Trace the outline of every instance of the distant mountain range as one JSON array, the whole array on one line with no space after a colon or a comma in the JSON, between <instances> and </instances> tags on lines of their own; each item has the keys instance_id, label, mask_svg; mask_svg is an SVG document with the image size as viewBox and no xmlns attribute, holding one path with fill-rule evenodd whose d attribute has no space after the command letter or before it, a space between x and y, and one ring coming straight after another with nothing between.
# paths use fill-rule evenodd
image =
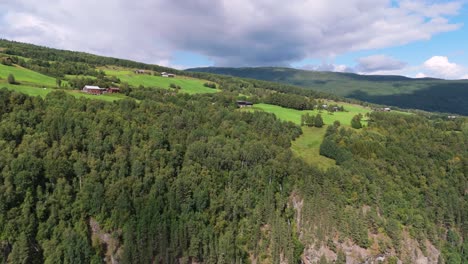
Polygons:
<instances>
[{"instance_id":1,"label":"distant mountain range","mask_svg":"<svg viewBox=\"0 0 468 264\"><path fill-rule=\"evenodd\" d=\"M382 75L362 75L351 73L325 72L302 70L289 68L271 67L243 68L206 67L204 68L194 68L188 69L185 71L214 73L246 78L249 78L290 84L347 97L384 105L394 106L440 112L445 112L468 115L468 80L459 80L453 81L431 78L425 78L415 79L402 76Z\"/></svg>"}]
</instances>

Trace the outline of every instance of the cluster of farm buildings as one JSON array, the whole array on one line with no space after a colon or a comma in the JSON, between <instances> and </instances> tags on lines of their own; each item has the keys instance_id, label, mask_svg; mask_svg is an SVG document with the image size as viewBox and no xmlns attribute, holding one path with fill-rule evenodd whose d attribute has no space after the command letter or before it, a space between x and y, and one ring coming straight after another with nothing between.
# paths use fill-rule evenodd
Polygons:
<instances>
[{"instance_id":1,"label":"cluster of farm buildings","mask_svg":"<svg viewBox=\"0 0 468 264\"><path fill-rule=\"evenodd\" d=\"M120 89L116 87L102 88L98 87L100 86L95 86L87 85L82 88L82 92L88 93L89 94L100 95L106 93L120 93Z\"/></svg>"},{"instance_id":2,"label":"cluster of farm buildings","mask_svg":"<svg viewBox=\"0 0 468 264\"><path fill-rule=\"evenodd\" d=\"M163 72L160 73L161 77L166 77L173 78L177 75L171 73ZM151 74L151 72L146 70L139 69L134 71L135 74Z\"/></svg>"}]
</instances>

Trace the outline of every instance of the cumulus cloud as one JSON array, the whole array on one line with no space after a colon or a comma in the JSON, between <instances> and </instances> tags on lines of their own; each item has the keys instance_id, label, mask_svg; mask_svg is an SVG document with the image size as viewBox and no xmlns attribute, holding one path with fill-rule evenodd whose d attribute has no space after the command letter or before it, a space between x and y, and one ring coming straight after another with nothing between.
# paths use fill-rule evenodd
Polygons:
<instances>
[{"instance_id":1,"label":"cumulus cloud","mask_svg":"<svg viewBox=\"0 0 468 264\"><path fill-rule=\"evenodd\" d=\"M392 57L384 55L374 55L358 59L358 64L356 67L356 71L364 73L372 73L382 71L392 71L399 70L403 69L406 65L406 63L398 60Z\"/></svg>"},{"instance_id":2,"label":"cumulus cloud","mask_svg":"<svg viewBox=\"0 0 468 264\"><path fill-rule=\"evenodd\" d=\"M0 35L7 38L61 48L96 52L101 54L135 59L148 62L169 61L174 51L188 51L206 56L217 65L241 66L286 65L307 58L327 58L350 51L382 48L405 44L420 40L426 40L439 33L458 29L462 25L449 23L448 18L457 15L462 6L460 1L442 1L438 3L431 1L395 1L381 0L292 0L285 4L267 0L172 0L141 0L137 1L119 0L51 0L47 1L27 0L2 0L0 6Z\"/></svg>"},{"instance_id":3,"label":"cumulus cloud","mask_svg":"<svg viewBox=\"0 0 468 264\"><path fill-rule=\"evenodd\" d=\"M305 70L320 71L342 72L354 72L354 69L351 67L341 64L325 63L323 63L319 65L314 65L308 64L301 67L300 68Z\"/></svg>"},{"instance_id":4,"label":"cumulus cloud","mask_svg":"<svg viewBox=\"0 0 468 264\"><path fill-rule=\"evenodd\" d=\"M453 63L449 61L448 57L444 56L434 56L429 59L423 63L423 68L425 72L424 75L438 78L449 79L468 79L468 69L459 64Z\"/></svg>"},{"instance_id":5,"label":"cumulus cloud","mask_svg":"<svg viewBox=\"0 0 468 264\"><path fill-rule=\"evenodd\" d=\"M426 78L427 77L424 73L420 72L416 74L415 77L416 78Z\"/></svg>"}]
</instances>

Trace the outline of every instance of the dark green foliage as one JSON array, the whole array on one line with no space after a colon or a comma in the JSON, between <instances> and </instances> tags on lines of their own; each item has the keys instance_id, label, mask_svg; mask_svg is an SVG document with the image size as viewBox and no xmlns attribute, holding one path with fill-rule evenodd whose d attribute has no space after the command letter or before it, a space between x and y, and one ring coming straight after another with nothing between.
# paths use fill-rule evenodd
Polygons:
<instances>
[{"instance_id":1,"label":"dark green foliage","mask_svg":"<svg viewBox=\"0 0 468 264\"><path fill-rule=\"evenodd\" d=\"M215 83L207 82L203 84L205 85L203 86L210 88L216 89L216 84Z\"/></svg>"},{"instance_id":2,"label":"dark green foliage","mask_svg":"<svg viewBox=\"0 0 468 264\"><path fill-rule=\"evenodd\" d=\"M361 120L362 116L360 115L356 115L352 118L351 123L351 127L357 129L363 128L362 127Z\"/></svg>"},{"instance_id":3,"label":"dark green foliage","mask_svg":"<svg viewBox=\"0 0 468 264\"><path fill-rule=\"evenodd\" d=\"M264 100L265 103L272 104L284 107L289 108L300 110L312 110L317 103L315 100L311 100L310 98L303 96L293 94L277 93L272 93L271 95L267 96Z\"/></svg>"},{"instance_id":4,"label":"dark green foliage","mask_svg":"<svg viewBox=\"0 0 468 264\"><path fill-rule=\"evenodd\" d=\"M307 125L305 126L311 127L315 126L315 116L308 113L301 115L301 124L302 126Z\"/></svg>"},{"instance_id":5,"label":"dark green foliage","mask_svg":"<svg viewBox=\"0 0 468 264\"><path fill-rule=\"evenodd\" d=\"M346 264L346 257L345 253L341 250L339 250L337 254L337 258L335 262L335 264Z\"/></svg>"},{"instance_id":6,"label":"dark green foliage","mask_svg":"<svg viewBox=\"0 0 468 264\"><path fill-rule=\"evenodd\" d=\"M17 84L15 78L13 74L9 74L7 78L8 83L11 84Z\"/></svg>"},{"instance_id":7,"label":"dark green foliage","mask_svg":"<svg viewBox=\"0 0 468 264\"><path fill-rule=\"evenodd\" d=\"M467 263L466 199L464 199L468 172L468 130L463 116L451 121L440 115L428 118L416 115L406 116L390 113L372 113L369 118L369 126L359 131L341 127L338 121L328 126L319 153L336 160L337 165L323 171L296 159L290 149L291 141L301 135L301 128L293 124L279 121L273 114L237 111L234 104L241 92L254 102L274 99L277 104L304 110L316 103L321 109L323 104L317 97L333 97L291 86L201 73L186 73L216 83L223 92L211 95L190 95L120 84L121 91L132 98L111 103L70 97L63 92L52 92L45 98L31 97L4 89L0 89L0 262L29 263L100 263L109 245L93 241L90 219L95 219L123 253L116 257L122 263L177 263L182 262L245 263L252 257L279 263L282 257L290 263L299 263L305 247L324 245L338 252L337 264L347 259L335 241L342 243L348 239L366 249L371 243L367 233L383 233L388 239L378 242L380 252L401 248L404 231L422 243L427 238L442 251L441 259L447 263ZM27 66L57 76L70 72L92 75L97 78L73 78L67 81L77 90L86 84L96 84L103 87L119 84L119 80L93 68L104 63L147 69L162 69L155 66L79 53L44 48L0 40L9 53L37 57ZM301 124L309 126L320 125L321 116L303 115ZM302 217L297 219L293 199L303 200ZM63 65L64 71L52 70ZM13 62L24 63L12 56Z\"/></svg>"},{"instance_id":8,"label":"dark green foliage","mask_svg":"<svg viewBox=\"0 0 468 264\"><path fill-rule=\"evenodd\" d=\"M324 123L322 118L321 115L322 114L317 114L314 119L314 126L319 128L323 127Z\"/></svg>"},{"instance_id":9,"label":"dark green foliage","mask_svg":"<svg viewBox=\"0 0 468 264\"><path fill-rule=\"evenodd\" d=\"M329 127L320 149L321 154L335 159L343 171L334 170L330 176L338 185L339 191L333 192L333 182L329 183L328 190L334 193L332 201L342 201L347 205L365 204L376 208L381 213L380 218L372 207L365 217L353 214L350 210L346 221L337 224L346 235L352 237L354 241L364 247L368 246L368 240L363 228L365 225L372 233L382 229L391 240L395 249L400 250L403 229L409 229L412 236L421 241L427 238L437 244L437 236L447 236L444 253L446 260L452 259L457 263L463 256L463 247L460 237L467 232L462 223L466 216L466 202L461 199L465 190L461 187L467 180L467 168L464 164L468 153L466 134L445 131L445 126L437 127L433 125L434 121L419 117L385 113L373 113L370 117L369 129L359 132L337 126ZM457 226L457 229L444 229L448 226ZM360 220L367 218L366 224Z\"/></svg>"},{"instance_id":10,"label":"dark green foliage","mask_svg":"<svg viewBox=\"0 0 468 264\"><path fill-rule=\"evenodd\" d=\"M2 64L7 66L11 66L13 65L13 61L12 58L8 57L3 57L5 58L1 58L1 62Z\"/></svg>"},{"instance_id":11,"label":"dark green foliage","mask_svg":"<svg viewBox=\"0 0 468 264\"><path fill-rule=\"evenodd\" d=\"M276 223L278 227L274 236L278 238L275 245L285 251L290 259L298 260L303 248L282 213L292 186L289 178L297 176L288 165L300 162L292 158L289 148L291 140L301 134L298 126L278 121L273 115L264 113L243 113L224 108L221 102L227 99L220 95L191 97L165 95L165 90L141 89L131 95L147 99L139 103L129 99L113 103L73 98L63 93L50 93L44 101L1 89L1 104L0 142L2 149L0 187L1 210L0 219L1 244L12 250L6 257L14 260L35 258L40 262L53 260L64 263L89 263L100 250L91 245L87 218L94 217L110 234L114 230L122 230L123 263L149 263L154 258L173 263L181 257L203 260L213 258L216 262L236 260L246 262L249 254L246 249L254 249L257 241L251 239L262 225ZM7 128L14 123L17 131ZM17 155L10 155L14 149Z\"/></svg>"}]
</instances>

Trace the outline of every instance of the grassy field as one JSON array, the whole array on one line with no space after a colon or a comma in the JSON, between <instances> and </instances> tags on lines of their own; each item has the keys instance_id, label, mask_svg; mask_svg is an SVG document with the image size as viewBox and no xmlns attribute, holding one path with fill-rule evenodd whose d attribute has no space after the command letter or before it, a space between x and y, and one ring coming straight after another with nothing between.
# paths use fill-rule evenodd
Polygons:
<instances>
[{"instance_id":1,"label":"grassy field","mask_svg":"<svg viewBox=\"0 0 468 264\"><path fill-rule=\"evenodd\" d=\"M279 118L287 121L291 121L299 125L301 120L301 115L308 113L314 115L320 113L326 126L332 124L336 119L343 125L350 126L351 120L355 115L360 113L364 115L372 110L361 106L349 104L339 103L339 104L344 106L346 112L339 112L329 113L326 111L322 111L321 113L317 110L309 110L303 111L281 107L276 105L266 104L260 103L262 104L256 104L250 109L255 110L261 110L267 112L273 113ZM362 124L367 124L364 120Z\"/></svg>"},{"instance_id":2,"label":"grassy field","mask_svg":"<svg viewBox=\"0 0 468 264\"><path fill-rule=\"evenodd\" d=\"M29 86L54 87L56 86L56 79L24 68L16 66L7 66L0 63L0 78L6 80L9 74L13 74L16 81L24 85Z\"/></svg>"},{"instance_id":3,"label":"grassy field","mask_svg":"<svg viewBox=\"0 0 468 264\"><path fill-rule=\"evenodd\" d=\"M118 77L122 82L126 82L130 85L135 86L144 85L142 86L148 87L169 88L170 84L174 84L181 87L181 91L189 94L206 93L214 93L218 92L218 90L210 88L203 86L206 81L187 77L176 76L175 78L170 78L150 75L148 74L136 74L130 70L115 69L103 68L103 69L107 75L114 76Z\"/></svg>"},{"instance_id":4,"label":"grassy field","mask_svg":"<svg viewBox=\"0 0 468 264\"><path fill-rule=\"evenodd\" d=\"M96 77L95 76L85 75L65 75L65 78L70 79L78 77L79 78L87 78L96 79Z\"/></svg>"},{"instance_id":5,"label":"grassy field","mask_svg":"<svg viewBox=\"0 0 468 264\"><path fill-rule=\"evenodd\" d=\"M42 88L25 85L13 85L6 83L0 82L0 88L5 88L26 94L32 96L38 96L45 97L48 93L61 90L76 97L77 98L82 97L112 102L113 101L122 99L127 98L124 94L110 94L96 95L86 94L81 92L77 90L65 90L53 88Z\"/></svg>"},{"instance_id":6,"label":"grassy field","mask_svg":"<svg viewBox=\"0 0 468 264\"><path fill-rule=\"evenodd\" d=\"M0 88L8 88L9 90L13 90L19 92L29 95L34 96L39 96L44 97L49 93L55 90L55 89L48 88L44 89L44 88L35 87L24 85L13 85L6 83L0 83Z\"/></svg>"},{"instance_id":7,"label":"grassy field","mask_svg":"<svg viewBox=\"0 0 468 264\"><path fill-rule=\"evenodd\" d=\"M351 120L355 115L360 113L364 115L372 110L358 105L343 103L339 103L339 105L343 105L347 112L335 112L331 114L325 111L321 113L325 126L321 128L311 127L302 127L304 133L292 143L292 151L298 156L302 158L308 163L317 165L319 168L326 169L335 165L335 161L319 154L320 145L323 140L326 130L326 126L332 124L336 119L344 126L350 126ZM319 110L309 110L303 111L291 109L269 104L256 104L251 109L247 109L247 111L252 111L259 110L275 114L279 119L293 122L299 125L301 120L301 115L308 113L314 115L318 114ZM366 121L362 122L366 125Z\"/></svg>"},{"instance_id":8,"label":"grassy field","mask_svg":"<svg viewBox=\"0 0 468 264\"><path fill-rule=\"evenodd\" d=\"M324 137L326 129L325 127L321 128L311 127L303 127L303 135L302 135L294 141L292 143L292 150L296 155L300 157L308 163L317 165L319 168L326 169L334 165L335 165L335 160L319 155L319 149Z\"/></svg>"},{"instance_id":9,"label":"grassy field","mask_svg":"<svg viewBox=\"0 0 468 264\"><path fill-rule=\"evenodd\" d=\"M111 102L118 100L120 100L128 97L123 94L109 94L95 95L83 93L82 92L77 90L72 90L74 91L68 91L66 92L78 98L81 97L92 99L101 100Z\"/></svg>"}]
</instances>

